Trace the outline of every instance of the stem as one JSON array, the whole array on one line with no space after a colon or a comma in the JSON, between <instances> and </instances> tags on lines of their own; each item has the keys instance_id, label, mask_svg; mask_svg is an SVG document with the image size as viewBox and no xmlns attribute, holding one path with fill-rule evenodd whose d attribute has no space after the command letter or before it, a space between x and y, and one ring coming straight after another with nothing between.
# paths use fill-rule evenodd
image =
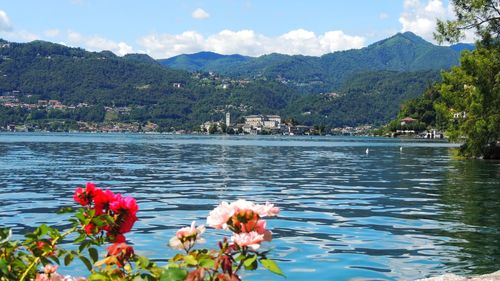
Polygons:
<instances>
[{"instance_id":1,"label":"stem","mask_svg":"<svg viewBox=\"0 0 500 281\"><path fill-rule=\"evenodd\" d=\"M20 279L20 281L24 281L29 272L34 266L40 262L41 257L36 257L26 270L23 273ZM51 241L51 248L52 248L56 245L57 241L63 238L73 232L78 228L74 227L65 232L60 236Z\"/></svg>"},{"instance_id":2,"label":"stem","mask_svg":"<svg viewBox=\"0 0 500 281\"><path fill-rule=\"evenodd\" d=\"M241 268L244 263L244 259L242 259L236 269L233 273L236 274ZM243 248L242 246L242 253L239 255L244 255L246 257L247 250L245 245Z\"/></svg>"}]
</instances>

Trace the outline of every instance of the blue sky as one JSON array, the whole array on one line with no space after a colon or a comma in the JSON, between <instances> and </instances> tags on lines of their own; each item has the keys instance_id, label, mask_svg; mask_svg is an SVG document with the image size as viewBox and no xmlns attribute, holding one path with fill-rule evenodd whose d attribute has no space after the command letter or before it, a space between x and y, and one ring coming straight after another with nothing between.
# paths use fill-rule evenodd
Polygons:
<instances>
[{"instance_id":1,"label":"blue sky","mask_svg":"<svg viewBox=\"0 0 500 281\"><path fill-rule=\"evenodd\" d=\"M146 53L156 58L164 58L183 53L192 53L205 50L226 54L237 53L254 56L275 52L290 54L319 55L335 51L363 47L401 31L411 31L431 41L436 18L452 18L452 10L447 0L285 0L214 0L210 1L196 0L145 0L141 1L123 0L0 0L0 37L10 41L25 42L40 39L95 51L107 49L121 55L132 52Z\"/></svg>"}]
</instances>

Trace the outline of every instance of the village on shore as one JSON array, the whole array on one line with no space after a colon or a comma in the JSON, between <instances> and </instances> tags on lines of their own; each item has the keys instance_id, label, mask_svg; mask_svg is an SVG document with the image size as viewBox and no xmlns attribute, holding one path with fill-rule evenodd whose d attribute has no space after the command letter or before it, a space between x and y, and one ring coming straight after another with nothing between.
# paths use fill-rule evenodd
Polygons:
<instances>
[{"instance_id":1,"label":"village on shore","mask_svg":"<svg viewBox=\"0 0 500 281\"><path fill-rule=\"evenodd\" d=\"M283 119L278 115L267 115L263 114L242 116L234 122L230 112L224 112L225 120L213 121L208 121L191 130L171 128L168 132L161 131L158 125L149 121L144 123L111 121L101 122L75 121L69 125L65 122L51 121L44 127L28 124L17 124L11 123L0 127L0 131L15 132L79 132L102 133L155 133L178 134L217 134L240 135L336 135L359 136L384 135L390 137L402 137L436 139L444 138L443 133L435 129L425 130L420 130L415 125L419 124L418 120L408 117L402 118L397 128L388 133L382 133L380 129L375 128L370 125L365 125L353 127L348 126L328 129L321 125L311 126L299 124L293 119ZM71 110L87 109L92 106L86 103L80 103L73 105L66 105L58 100L34 100L30 102L20 101L16 96L16 91L9 94L0 96L0 105L9 108L23 108L30 111L43 110L57 110L64 112ZM116 116L129 113L133 109L129 107L104 107L106 116Z\"/></svg>"}]
</instances>

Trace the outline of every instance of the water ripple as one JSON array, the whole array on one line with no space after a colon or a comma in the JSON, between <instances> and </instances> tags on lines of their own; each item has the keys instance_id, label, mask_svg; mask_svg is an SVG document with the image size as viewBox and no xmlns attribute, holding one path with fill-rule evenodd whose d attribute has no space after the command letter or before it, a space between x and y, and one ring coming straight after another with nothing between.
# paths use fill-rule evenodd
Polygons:
<instances>
[{"instance_id":1,"label":"water ripple","mask_svg":"<svg viewBox=\"0 0 500 281\"><path fill-rule=\"evenodd\" d=\"M51 215L60 207L70 205L75 186L92 180L101 186L136 197L140 205L139 220L128 238L138 252L163 262L175 253L165 245L177 228L189 224L193 219L203 223L208 212L221 201L243 198L260 202L270 201L283 208L280 217L267 221L274 234L272 256L278 259L289 280L389 280L412 279L450 272L462 274L481 273L497 270L500 263L500 162L450 160L448 148L454 146L443 142L433 142L371 138L347 138L217 137L147 135L68 134L0 134L0 225L13 227L18 233L31 229L40 222L65 227L62 217ZM250 280L280 280L261 270L244 276ZM207 232L208 243L212 243L227 234L216 230ZM370 147L370 155L364 153L365 147ZM405 146L404 152L400 154L399 146Z\"/></svg>"}]
</instances>

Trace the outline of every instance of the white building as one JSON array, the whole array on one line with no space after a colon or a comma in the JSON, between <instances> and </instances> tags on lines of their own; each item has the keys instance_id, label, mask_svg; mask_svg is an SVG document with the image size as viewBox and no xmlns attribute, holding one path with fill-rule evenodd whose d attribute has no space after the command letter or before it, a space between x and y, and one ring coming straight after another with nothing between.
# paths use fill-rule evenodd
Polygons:
<instances>
[{"instance_id":1,"label":"white building","mask_svg":"<svg viewBox=\"0 0 500 281\"><path fill-rule=\"evenodd\" d=\"M251 115L245 117L245 124L254 127L254 128L261 127L268 129L276 129L280 128L281 124L281 117L277 115Z\"/></svg>"},{"instance_id":2,"label":"white building","mask_svg":"<svg viewBox=\"0 0 500 281\"><path fill-rule=\"evenodd\" d=\"M226 114L226 126L229 127L231 126L231 121L230 114L228 111Z\"/></svg>"}]
</instances>

